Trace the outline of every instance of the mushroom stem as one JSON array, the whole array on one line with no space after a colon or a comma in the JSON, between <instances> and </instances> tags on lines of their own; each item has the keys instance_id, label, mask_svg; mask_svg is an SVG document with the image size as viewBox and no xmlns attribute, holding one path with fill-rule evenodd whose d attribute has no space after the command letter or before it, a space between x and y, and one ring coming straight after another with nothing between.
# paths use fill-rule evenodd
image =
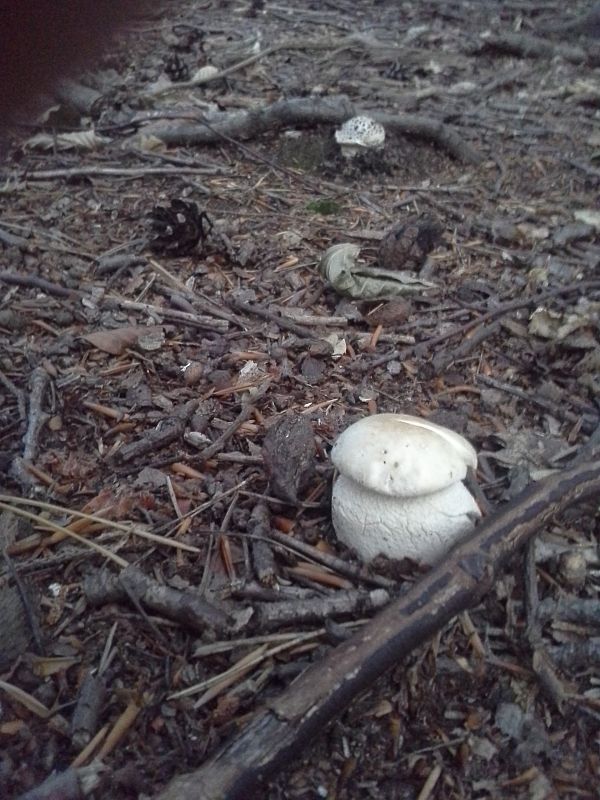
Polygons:
<instances>
[{"instance_id":1,"label":"mushroom stem","mask_svg":"<svg viewBox=\"0 0 600 800\"><path fill-rule=\"evenodd\" d=\"M481 515L477 504L462 482L458 482L436 492L415 497L396 497L378 493L361 486L350 478L340 475L335 481L332 497L332 520L338 539L357 552L361 559L368 562L380 554L395 559L407 558L431 565L440 560L452 546L474 527L474 521Z\"/></svg>"}]
</instances>

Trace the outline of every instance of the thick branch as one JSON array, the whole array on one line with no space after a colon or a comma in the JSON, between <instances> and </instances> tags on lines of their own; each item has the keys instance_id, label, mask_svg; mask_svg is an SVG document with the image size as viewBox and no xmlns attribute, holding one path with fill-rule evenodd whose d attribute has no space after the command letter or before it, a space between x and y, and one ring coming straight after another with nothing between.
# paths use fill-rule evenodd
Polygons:
<instances>
[{"instance_id":1,"label":"thick branch","mask_svg":"<svg viewBox=\"0 0 600 800\"><path fill-rule=\"evenodd\" d=\"M457 159L466 163L477 164L483 160L481 155L467 143L451 128L437 120L408 114L388 115L359 109L344 95L327 97L293 98L279 101L265 107L232 112L219 112L205 116L210 128L200 122L173 127L173 121L166 127L153 129L153 135L169 145L192 146L220 142L223 136L231 139L246 140L267 132L272 133L282 128L326 123L338 125L354 115L367 114L397 133L432 141Z\"/></svg>"},{"instance_id":2,"label":"thick branch","mask_svg":"<svg viewBox=\"0 0 600 800\"><path fill-rule=\"evenodd\" d=\"M577 64L586 64L597 67L600 63L600 49L593 44L586 47L553 43L544 38L513 32L506 33L486 35L481 45L481 51L513 55L524 58L539 58L551 59L558 56L569 62Z\"/></svg>"},{"instance_id":3,"label":"thick branch","mask_svg":"<svg viewBox=\"0 0 600 800\"><path fill-rule=\"evenodd\" d=\"M309 668L278 698L257 713L247 727L199 770L175 778L156 800L247 800L260 781L297 756L299 749L315 738L326 724L387 669L406 657L414 648L427 640L457 614L478 604L493 585L497 575L510 556L554 515L576 502L600 493L600 460L566 470L529 489L481 525L472 537L455 549L444 562L431 571L408 592L390 605L356 635L331 651L323 661Z\"/></svg>"}]
</instances>

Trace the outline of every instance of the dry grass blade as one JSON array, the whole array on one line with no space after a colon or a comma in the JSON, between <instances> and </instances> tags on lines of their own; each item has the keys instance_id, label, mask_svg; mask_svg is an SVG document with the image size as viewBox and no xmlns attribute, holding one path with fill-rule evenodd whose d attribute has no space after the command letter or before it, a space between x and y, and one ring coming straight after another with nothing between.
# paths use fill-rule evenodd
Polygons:
<instances>
[{"instance_id":1,"label":"dry grass blade","mask_svg":"<svg viewBox=\"0 0 600 800\"><path fill-rule=\"evenodd\" d=\"M119 566L124 567L128 566L128 562L124 559L102 546L68 529L67 527L61 526L39 516L13 506L7 503L0 502L0 508L9 511L14 514L30 520L73 539L83 544Z\"/></svg>"},{"instance_id":2,"label":"dry grass blade","mask_svg":"<svg viewBox=\"0 0 600 800\"><path fill-rule=\"evenodd\" d=\"M3 689L11 698L19 703L41 719L47 719L52 715L52 711L30 694L10 683L0 680L0 689Z\"/></svg>"},{"instance_id":3,"label":"dry grass blade","mask_svg":"<svg viewBox=\"0 0 600 800\"><path fill-rule=\"evenodd\" d=\"M185 543L147 531L134 523L121 523L95 514L91 514L49 503L8 495L0 495L0 507L18 513L13 504L31 505L31 506L65 515L71 516L97 524L112 531L116 531L128 535L134 535L148 540L158 545L186 551L192 553L201 553L200 549ZM71 525L63 526L56 526L41 517L35 517L41 527L48 526L55 530L57 538L53 540L52 544L76 533Z\"/></svg>"}]
</instances>

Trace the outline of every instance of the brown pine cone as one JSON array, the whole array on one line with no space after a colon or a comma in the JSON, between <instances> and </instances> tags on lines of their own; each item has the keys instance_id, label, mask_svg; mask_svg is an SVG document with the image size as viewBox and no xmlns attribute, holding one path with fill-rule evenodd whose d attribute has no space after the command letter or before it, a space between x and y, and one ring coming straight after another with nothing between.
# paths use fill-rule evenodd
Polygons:
<instances>
[{"instance_id":1,"label":"brown pine cone","mask_svg":"<svg viewBox=\"0 0 600 800\"><path fill-rule=\"evenodd\" d=\"M378 263L381 268L392 270L407 270L418 271L423 265L428 255L441 241L442 228L438 221L427 215L413 215L402 220L390 228L381 240L378 255Z\"/></svg>"}]
</instances>

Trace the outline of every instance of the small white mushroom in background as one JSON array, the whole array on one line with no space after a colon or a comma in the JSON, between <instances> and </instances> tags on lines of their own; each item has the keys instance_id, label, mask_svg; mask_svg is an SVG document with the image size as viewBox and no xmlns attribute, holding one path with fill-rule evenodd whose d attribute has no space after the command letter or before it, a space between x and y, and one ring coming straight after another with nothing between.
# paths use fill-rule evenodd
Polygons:
<instances>
[{"instance_id":1,"label":"small white mushroom in background","mask_svg":"<svg viewBox=\"0 0 600 800\"><path fill-rule=\"evenodd\" d=\"M480 514L477 504L462 482L469 467L476 468L477 454L468 441L453 431L417 417L399 414L377 414L360 420L343 431L334 444L330 457L339 473L334 483L332 497L332 522L338 538L368 563L380 553L396 560L406 557L430 565L440 560L453 544L470 532Z\"/></svg>"},{"instance_id":2,"label":"small white mushroom in background","mask_svg":"<svg viewBox=\"0 0 600 800\"><path fill-rule=\"evenodd\" d=\"M385 130L383 126L368 116L358 116L348 119L335 133L335 140L341 147L342 156L350 158L369 149L382 149L385 139Z\"/></svg>"}]
</instances>

